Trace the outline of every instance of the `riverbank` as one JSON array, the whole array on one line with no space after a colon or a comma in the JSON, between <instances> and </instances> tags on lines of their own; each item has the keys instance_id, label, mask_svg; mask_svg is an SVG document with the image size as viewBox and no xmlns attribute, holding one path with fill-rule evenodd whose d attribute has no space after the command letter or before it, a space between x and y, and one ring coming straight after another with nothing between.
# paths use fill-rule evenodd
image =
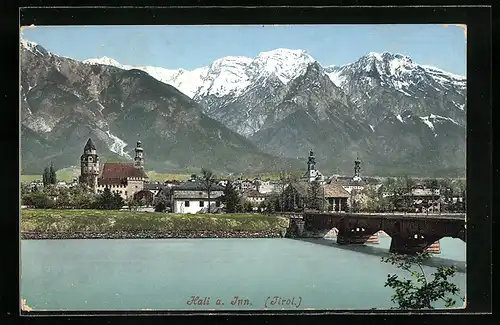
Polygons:
<instances>
[{"instance_id":1,"label":"riverbank","mask_svg":"<svg viewBox=\"0 0 500 325\"><path fill-rule=\"evenodd\" d=\"M173 214L150 212L90 210L52 210L22 209L20 222L21 239L153 239L176 238L273 238L284 237L290 221L287 218L257 214Z\"/></svg>"},{"instance_id":2,"label":"riverbank","mask_svg":"<svg viewBox=\"0 0 500 325\"><path fill-rule=\"evenodd\" d=\"M183 238L281 238L285 236L280 232L274 231L260 231L256 232L244 231L191 231L169 232L141 231L136 232L110 232L106 233L92 232L21 232L21 239L26 240L40 240L63 239L161 239L174 238L178 239Z\"/></svg>"}]
</instances>

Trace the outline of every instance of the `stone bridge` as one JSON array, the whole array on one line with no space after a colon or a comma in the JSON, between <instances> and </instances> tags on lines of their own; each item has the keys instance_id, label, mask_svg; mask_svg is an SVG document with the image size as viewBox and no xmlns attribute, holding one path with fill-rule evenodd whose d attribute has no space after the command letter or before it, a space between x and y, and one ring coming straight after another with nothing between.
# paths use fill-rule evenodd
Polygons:
<instances>
[{"instance_id":1,"label":"stone bridge","mask_svg":"<svg viewBox=\"0 0 500 325\"><path fill-rule=\"evenodd\" d=\"M322 238L333 228L338 228L337 243L341 245L364 244L370 236L380 230L384 231L392 238L390 251L397 253L411 253L422 252L433 243L444 237L459 238L466 242L466 221L465 214L415 214L393 213L321 213L308 212L300 214L290 214L282 215L290 218L290 227L287 235L306 238Z\"/></svg>"}]
</instances>

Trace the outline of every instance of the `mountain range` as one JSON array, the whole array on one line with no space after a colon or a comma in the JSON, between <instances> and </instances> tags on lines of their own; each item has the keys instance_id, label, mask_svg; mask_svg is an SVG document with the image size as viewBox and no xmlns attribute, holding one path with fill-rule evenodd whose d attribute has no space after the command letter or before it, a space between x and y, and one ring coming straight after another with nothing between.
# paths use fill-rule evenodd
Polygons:
<instances>
[{"instance_id":1,"label":"mountain range","mask_svg":"<svg viewBox=\"0 0 500 325\"><path fill-rule=\"evenodd\" d=\"M221 172L255 172L304 169L307 155L311 148L316 152L319 169L325 172L351 173L353 159L359 155L364 163L364 173L373 174L464 175L465 164L466 78L436 68L415 63L407 56L390 53L369 53L351 64L340 66L323 66L303 50L278 49L261 53L256 58L226 57L216 60L208 66L190 70L123 65L108 57L79 61L56 55L31 42L21 41L21 66L22 168L27 173L33 172L49 161L55 161L58 167L78 165L78 158L85 139L92 136L104 157L130 159L135 142L140 139L146 151L148 169L171 172L190 168L209 167Z\"/></svg>"}]
</instances>

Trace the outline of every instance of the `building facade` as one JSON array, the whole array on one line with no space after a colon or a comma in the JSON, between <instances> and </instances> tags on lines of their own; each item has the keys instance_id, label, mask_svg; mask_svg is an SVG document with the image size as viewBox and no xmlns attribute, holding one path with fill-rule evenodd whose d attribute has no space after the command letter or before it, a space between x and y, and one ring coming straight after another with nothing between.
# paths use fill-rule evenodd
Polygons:
<instances>
[{"instance_id":1,"label":"building facade","mask_svg":"<svg viewBox=\"0 0 500 325\"><path fill-rule=\"evenodd\" d=\"M112 193L118 193L125 201L131 198L138 192L143 190L148 177L144 170L144 151L139 140L135 149L135 157L133 163L104 163L101 168L96 148L91 139L88 139L80 160L81 166L81 174L79 178L79 183L90 187L95 193L101 193L108 187Z\"/></svg>"},{"instance_id":2,"label":"building facade","mask_svg":"<svg viewBox=\"0 0 500 325\"><path fill-rule=\"evenodd\" d=\"M192 179L179 186L172 188L172 203L173 213L190 214L201 213L208 212L208 203L209 205L208 194L209 190L206 184L202 181L198 179ZM213 183L210 188L210 212L216 212L222 208L221 198L223 195L224 188L220 185Z\"/></svg>"},{"instance_id":3,"label":"building facade","mask_svg":"<svg viewBox=\"0 0 500 325\"><path fill-rule=\"evenodd\" d=\"M324 177L321 173L316 167L316 164L314 154L312 150L311 150L309 154L307 165L307 172L303 175L302 180L305 181L311 182L315 181L319 181L320 183L324 182L325 178Z\"/></svg>"}]
</instances>

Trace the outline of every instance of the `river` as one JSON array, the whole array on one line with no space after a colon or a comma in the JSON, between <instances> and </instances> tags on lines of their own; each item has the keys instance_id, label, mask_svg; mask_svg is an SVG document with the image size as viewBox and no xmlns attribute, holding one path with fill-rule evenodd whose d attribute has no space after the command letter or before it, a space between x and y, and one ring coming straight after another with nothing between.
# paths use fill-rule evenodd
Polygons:
<instances>
[{"instance_id":1,"label":"river","mask_svg":"<svg viewBox=\"0 0 500 325\"><path fill-rule=\"evenodd\" d=\"M406 276L406 272L380 261L382 256L386 256L390 245L390 237L381 237L380 244L357 247L337 246L334 240L324 239L315 240L275 239L196 239L62 240L22 240L21 245L21 295L34 310L136 310L140 309L181 310L191 309L206 310L240 310L285 309L293 310L316 309L356 309L389 308L395 306L391 301L392 289L383 287L388 274L394 273ZM465 294L465 243L458 239L444 238L441 242L441 254L435 256L423 267L428 276L440 265L456 265L459 271L452 280ZM457 306L462 307L462 301L457 299Z\"/></svg>"}]
</instances>

